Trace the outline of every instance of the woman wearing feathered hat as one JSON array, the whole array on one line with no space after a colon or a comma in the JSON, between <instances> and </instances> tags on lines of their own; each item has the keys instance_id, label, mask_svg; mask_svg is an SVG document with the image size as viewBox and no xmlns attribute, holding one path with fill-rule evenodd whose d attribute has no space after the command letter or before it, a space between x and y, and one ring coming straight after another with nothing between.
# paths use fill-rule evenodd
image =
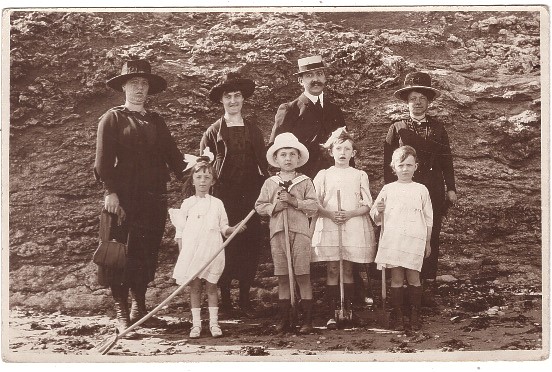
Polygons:
<instances>
[{"instance_id":1,"label":"woman wearing feathered hat","mask_svg":"<svg viewBox=\"0 0 552 372\"><path fill-rule=\"evenodd\" d=\"M107 81L107 86L116 91L123 92L125 96L125 104L109 109L100 119L97 135L97 144L94 171L97 180L101 181L105 190L104 210L100 227L102 231L109 230L110 238L127 244L127 262L124 271L114 271L99 267L98 280L101 285L110 286L115 303L116 316L120 327L124 329L147 314L145 298L148 283L153 280L157 265L158 251L164 230L167 211L166 184L170 178L169 169L180 179L186 164L165 122L159 114L145 109L145 105L148 95L158 93L164 90L167 84L164 78L151 72L151 65L145 60L131 60L124 63L120 74ZM132 295L132 306L129 310L128 295L129 287ZM106 218L106 213L110 214L113 218Z\"/></svg>"},{"instance_id":2,"label":"woman wearing feathered hat","mask_svg":"<svg viewBox=\"0 0 552 372\"><path fill-rule=\"evenodd\" d=\"M394 92L394 96L407 104L409 111L409 117L405 120L398 121L391 125L384 143L384 175L385 183L390 183L398 179L390 167L393 151L403 145L410 145L415 149L418 156L418 168L412 179L426 186L429 191L433 209L433 228L431 238L431 255L424 261L421 273L425 289L422 301L427 306L435 306L434 295L434 281L436 277L439 248L439 237L442 219L449 204L453 204L457 201L455 183L454 170L448 134L443 124L427 114L430 103L441 95L440 91L432 87L430 74L422 72L411 72L405 78L404 87ZM402 301L402 293L392 294L390 298ZM408 292L422 291L420 287L411 287ZM392 291L402 291L402 287L392 289ZM414 307L420 304L410 303ZM406 298L417 298L413 295Z\"/></svg>"},{"instance_id":3,"label":"woman wearing feathered hat","mask_svg":"<svg viewBox=\"0 0 552 372\"><path fill-rule=\"evenodd\" d=\"M268 166L265 156L265 145L262 133L258 126L249 120L243 118L242 109L244 101L254 93L255 83L237 73L229 73L211 89L209 95L210 100L223 106L224 114L207 129L200 142L200 154L208 146L215 155L214 164L218 181L214 187L213 194L223 201L231 225L241 221L254 206L264 180L268 175ZM228 312L232 310L230 294L230 285L233 278L239 280L239 305L241 310L248 314L252 311L249 296L250 288L256 272L260 247L260 220L256 214L248 223L248 229L234 239L225 250L226 265L218 283L221 290L221 312Z\"/></svg>"}]
</instances>

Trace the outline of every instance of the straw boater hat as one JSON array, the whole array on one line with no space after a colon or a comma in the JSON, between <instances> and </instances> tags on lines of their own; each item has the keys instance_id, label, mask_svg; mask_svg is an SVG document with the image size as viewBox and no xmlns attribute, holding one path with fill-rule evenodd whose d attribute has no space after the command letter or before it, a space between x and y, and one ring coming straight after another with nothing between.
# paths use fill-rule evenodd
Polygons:
<instances>
[{"instance_id":1,"label":"straw boater hat","mask_svg":"<svg viewBox=\"0 0 552 372\"><path fill-rule=\"evenodd\" d=\"M408 94L412 91L419 91L427 95L428 100L433 100L440 96L441 92L436 89L431 87L431 77L429 74L421 72L413 72L406 75L404 83L404 87L394 92L395 97L404 101L408 101Z\"/></svg>"},{"instance_id":2,"label":"straw boater hat","mask_svg":"<svg viewBox=\"0 0 552 372\"><path fill-rule=\"evenodd\" d=\"M267 151L266 158L269 164L275 167L279 167L274 159L274 155L279 149L286 148L294 148L298 150L300 156L299 161L297 167L301 167L308 161L309 157L309 153L307 148L301 143L299 141L296 136L288 132L277 135L273 144Z\"/></svg>"},{"instance_id":3,"label":"straw boater hat","mask_svg":"<svg viewBox=\"0 0 552 372\"><path fill-rule=\"evenodd\" d=\"M293 75L298 75L311 71L319 69L325 68L323 61L321 56L317 55L318 56L313 56L302 58L298 60L298 72L294 73Z\"/></svg>"},{"instance_id":4,"label":"straw boater hat","mask_svg":"<svg viewBox=\"0 0 552 372\"><path fill-rule=\"evenodd\" d=\"M235 72L230 72L223 77L220 82L215 85L209 92L209 97L213 102L220 103L222 96L224 92L231 92L240 91L245 99L249 98L253 93L255 89L255 83L252 79L242 78L240 74Z\"/></svg>"},{"instance_id":5,"label":"straw boater hat","mask_svg":"<svg viewBox=\"0 0 552 372\"><path fill-rule=\"evenodd\" d=\"M122 67L121 74L110 79L106 83L109 87L117 91L122 91L122 85L131 78L138 77L143 77L148 80L149 84L148 94L156 94L166 89L167 83L165 79L158 75L151 73L151 66L148 61L141 59L139 60L132 60L124 62Z\"/></svg>"}]
</instances>

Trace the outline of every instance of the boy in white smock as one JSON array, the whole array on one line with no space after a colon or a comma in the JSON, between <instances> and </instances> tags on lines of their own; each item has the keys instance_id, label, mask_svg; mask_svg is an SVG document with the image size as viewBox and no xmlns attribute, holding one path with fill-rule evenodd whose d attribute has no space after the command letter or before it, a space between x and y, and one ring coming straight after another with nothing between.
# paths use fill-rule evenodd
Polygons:
<instances>
[{"instance_id":1,"label":"boy in white smock","mask_svg":"<svg viewBox=\"0 0 552 372\"><path fill-rule=\"evenodd\" d=\"M401 146L393 152L391 166L397 177L397 181L384 185L371 209L370 213L375 223L382 226L382 232L375 261L382 270L391 268L391 282L390 295L391 309L390 325L397 330L404 329L402 308L403 304L403 284L406 276L408 284L408 296L411 307L409 321L406 325L417 331L421 327L419 315L422 291L421 287L420 274L424 258L429 256L431 252L430 242L433 219L433 212L429 192L425 186L412 180L414 173L417 168L416 151L410 146Z\"/></svg>"}]
</instances>

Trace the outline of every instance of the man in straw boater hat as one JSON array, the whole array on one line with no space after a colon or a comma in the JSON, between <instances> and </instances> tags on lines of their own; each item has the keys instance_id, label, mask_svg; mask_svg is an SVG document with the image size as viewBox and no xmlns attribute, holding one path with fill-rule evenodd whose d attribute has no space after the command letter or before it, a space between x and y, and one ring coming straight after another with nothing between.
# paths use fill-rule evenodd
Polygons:
<instances>
[{"instance_id":1,"label":"man in straw boater hat","mask_svg":"<svg viewBox=\"0 0 552 372\"><path fill-rule=\"evenodd\" d=\"M324 93L326 82L325 66L321 56L317 55L298 59L298 72L294 73L304 92L295 100L280 105L275 116L275 121L269 142L273 143L278 134L291 131L307 148L310 155L309 161L298 170L312 179L321 169L325 169L332 165L332 159L320 149L320 144L324 143L333 131L340 127L346 126L342 110L330 100Z\"/></svg>"},{"instance_id":2,"label":"man in straw boater hat","mask_svg":"<svg viewBox=\"0 0 552 372\"><path fill-rule=\"evenodd\" d=\"M107 81L107 86L116 91L125 93L125 104L110 109L100 118L97 135L97 142L94 172L96 179L102 183L105 191L104 209L100 225L101 236L109 240L114 239L127 245L127 258L124 270L114 270L98 266L98 281L101 286L110 286L115 303L116 317L122 330L146 315L146 292L148 283L153 281L158 262L158 252L164 231L167 212L167 183L170 179L169 170L181 179L186 164L163 118L158 114L145 108L148 95L158 93L166 89L167 84L164 78L151 72L151 65L145 60L131 60L124 63L120 74ZM129 310L128 297L129 287L132 297L132 304Z\"/></svg>"},{"instance_id":3,"label":"man in straw boater hat","mask_svg":"<svg viewBox=\"0 0 552 372\"><path fill-rule=\"evenodd\" d=\"M268 175L268 166L265 155L265 144L262 133L257 124L242 117L242 108L245 100L253 95L255 84L253 80L242 77L239 73L231 72L226 75L210 90L209 97L212 102L222 105L225 113L205 131L200 143L200 154L207 147L215 154L214 166L218 182L214 186L213 194L222 200L228 215L230 225L242 220L254 206L264 180ZM239 280L239 307L244 315L252 315L252 306L250 300L250 289L256 273L261 242L259 232L261 228L259 215L254 215L247 224L248 228L231 242L225 250L225 267L218 283L221 290L221 311L227 314L233 311L230 294L230 287L233 279Z\"/></svg>"},{"instance_id":4,"label":"man in straw boater hat","mask_svg":"<svg viewBox=\"0 0 552 372\"><path fill-rule=\"evenodd\" d=\"M430 244L431 248L431 255L424 260L421 275L423 291L422 302L423 306L435 306L434 296L439 248L439 236L441 228L442 219L449 205L453 205L457 199L455 185L454 168L448 134L443 124L427 114L430 103L441 95L440 91L432 87L431 77L428 73L420 72L411 72L405 78L404 87L394 92L394 96L407 104L409 111L409 118L395 122L390 127L384 143L384 179L386 184L392 182L397 179L390 166L393 151L403 145L410 145L415 149L418 157L418 168L414 175L413 180L426 186L429 192L433 208L433 227ZM416 292L422 291L421 287L409 287L408 289L411 308L416 311L420 304L411 302L419 297ZM391 288L391 300L400 302L395 304L397 308L401 307L403 296L403 288Z\"/></svg>"},{"instance_id":5,"label":"man in straw boater hat","mask_svg":"<svg viewBox=\"0 0 552 372\"><path fill-rule=\"evenodd\" d=\"M280 105L275 116L275 121L269 143L273 143L279 133L290 132L294 134L302 144L306 146L310 154L309 161L297 170L313 179L319 171L328 168L333 165L333 160L326 151L322 150L321 145L328 139L332 132L338 128L346 126L343 113L339 107L330 100L324 93L326 86L326 67L320 54L299 59L297 72L293 74L303 89L302 94L294 100ZM366 298L362 280L359 273L359 265L354 264L355 298L360 301L371 300ZM339 296L339 293L333 293L326 296ZM354 158L350 164L354 167Z\"/></svg>"}]
</instances>

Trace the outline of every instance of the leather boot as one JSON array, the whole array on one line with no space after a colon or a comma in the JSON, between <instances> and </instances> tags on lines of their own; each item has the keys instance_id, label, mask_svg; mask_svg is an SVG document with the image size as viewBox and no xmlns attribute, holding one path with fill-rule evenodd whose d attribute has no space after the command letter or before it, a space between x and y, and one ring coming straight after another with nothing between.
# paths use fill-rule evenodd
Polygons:
<instances>
[{"instance_id":1,"label":"leather boot","mask_svg":"<svg viewBox=\"0 0 552 372\"><path fill-rule=\"evenodd\" d=\"M409 286L409 295L411 307L410 318L410 323L413 330L420 330L421 328L420 314L419 313L421 305L422 291L422 286Z\"/></svg>"},{"instance_id":2,"label":"leather boot","mask_svg":"<svg viewBox=\"0 0 552 372\"><path fill-rule=\"evenodd\" d=\"M117 328L121 332L131 326L131 323L129 315L128 302L128 288L120 285L112 285L111 289L115 307L116 317L118 324Z\"/></svg>"},{"instance_id":3,"label":"leather boot","mask_svg":"<svg viewBox=\"0 0 552 372\"><path fill-rule=\"evenodd\" d=\"M390 293L391 311L389 323L391 329L398 330L404 330L402 309L403 301L403 286L399 287L390 287Z\"/></svg>"},{"instance_id":4,"label":"leather boot","mask_svg":"<svg viewBox=\"0 0 552 372\"><path fill-rule=\"evenodd\" d=\"M130 320L133 324L145 316L148 312L146 308L145 298L147 286L146 288L140 287L132 287L131 289L132 303L130 313Z\"/></svg>"},{"instance_id":5,"label":"leather boot","mask_svg":"<svg viewBox=\"0 0 552 372\"><path fill-rule=\"evenodd\" d=\"M403 288L403 307L402 305L403 315L405 317L409 317L411 305L410 303L410 299L409 295L410 293L408 289L408 285L404 283Z\"/></svg>"},{"instance_id":6,"label":"leather boot","mask_svg":"<svg viewBox=\"0 0 552 372\"><path fill-rule=\"evenodd\" d=\"M300 327L299 332L301 334L309 334L313 332L312 319L312 305L313 307L312 299L302 299L301 302L301 306L303 313L303 325Z\"/></svg>"},{"instance_id":7,"label":"leather boot","mask_svg":"<svg viewBox=\"0 0 552 372\"><path fill-rule=\"evenodd\" d=\"M339 285L326 285L326 297L328 305L328 320L326 325L328 330L333 330L337 329L337 325L335 317L336 307L337 309L337 304L339 300Z\"/></svg>"},{"instance_id":8,"label":"leather boot","mask_svg":"<svg viewBox=\"0 0 552 372\"><path fill-rule=\"evenodd\" d=\"M229 315L232 313L233 307L232 309L232 304L230 292L230 284L226 284L226 283L223 284L219 282L219 284L221 295L221 303L219 307L219 311L224 314Z\"/></svg>"},{"instance_id":9,"label":"leather boot","mask_svg":"<svg viewBox=\"0 0 552 372\"><path fill-rule=\"evenodd\" d=\"M250 283L240 283L239 290L239 306L241 311L246 317L250 318L254 318L254 310L251 305L250 298Z\"/></svg>"},{"instance_id":10,"label":"leather boot","mask_svg":"<svg viewBox=\"0 0 552 372\"><path fill-rule=\"evenodd\" d=\"M279 322L276 326L276 333L284 333L290 329L290 317L291 299L279 299Z\"/></svg>"},{"instance_id":11,"label":"leather boot","mask_svg":"<svg viewBox=\"0 0 552 372\"><path fill-rule=\"evenodd\" d=\"M438 307L438 304L435 298L436 292L436 285L435 280L427 280L427 279L422 281L421 306L433 308Z\"/></svg>"}]
</instances>

